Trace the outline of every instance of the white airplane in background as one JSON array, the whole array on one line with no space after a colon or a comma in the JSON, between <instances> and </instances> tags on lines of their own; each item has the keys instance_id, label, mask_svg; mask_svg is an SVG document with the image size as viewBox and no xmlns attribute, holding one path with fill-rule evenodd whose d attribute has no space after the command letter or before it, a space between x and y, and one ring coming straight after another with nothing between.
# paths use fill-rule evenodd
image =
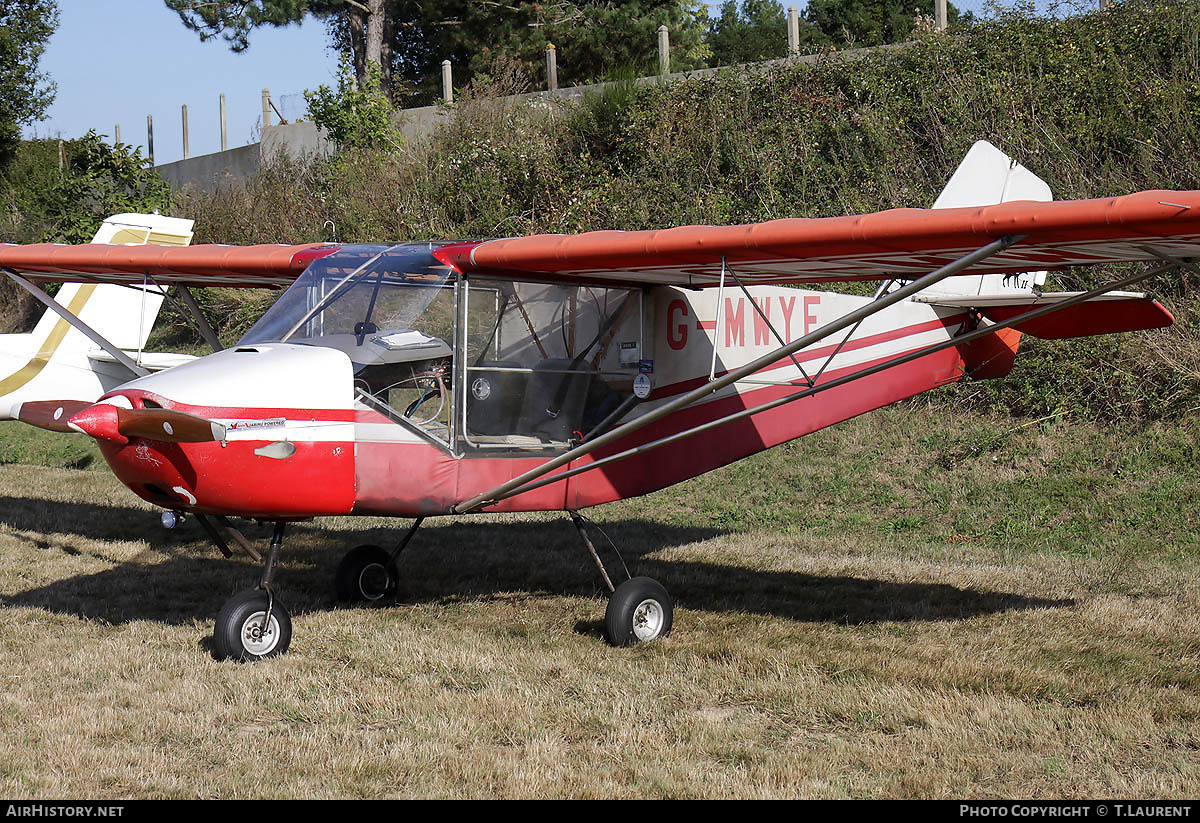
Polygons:
<instances>
[{"instance_id":1,"label":"white airplane in background","mask_svg":"<svg viewBox=\"0 0 1200 823\"><path fill-rule=\"evenodd\" d=\"M15 419L22 403L66 400L93 401L130 379L130 370L118 358L48 307L31 333L0 334L0 420ZM146 372L155 372L196 359L190 355L143 352L144 348L165 296L159 287L150 284L145 287L90 283L64 283L53 300L119 349ZM106 218L94 237L92 244L188 246L192 238L192 220L155 215L125 213Z\"/></svg>"}]
</instances>

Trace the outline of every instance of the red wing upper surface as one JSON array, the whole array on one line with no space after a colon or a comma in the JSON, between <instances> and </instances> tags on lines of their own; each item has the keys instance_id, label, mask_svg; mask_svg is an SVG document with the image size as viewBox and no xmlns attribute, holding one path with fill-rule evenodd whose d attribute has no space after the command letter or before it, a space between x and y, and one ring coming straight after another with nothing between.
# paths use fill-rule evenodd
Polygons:
<instances>
[{"instance_id":1,"label":"red wing upper surface","mask_svg":"<svg viewBox=\"0 0 1200 823\"><path fill-rule=\"evenodd\" d=\"M182 247L87 244L76 245L34 244L0 246L0 266L15 270L33 280L126 283L141 284L146 277L158 282L199 286L274 287L287 286L315 259L335 251L339 246L329 244L229 246L225 245L201 245Z\"/></svg>"},{"instance_id":2,"label":"red wing upper surface","mask_svg":"<svg viewBox=\"0 0 1200 823\"><path fill-rule=\"evenodd\" d=\"M586 282L607 281L688 286L714 286L720 279L722 260L747 284L790 284L917 277L1003 236L1024 235L1015 245L963 273L1008 273L1156 259L1147 247L1178 257L1200 257L1200 191L1149 191L1114 198L1049 202L1013 201L991 206L947 209L899 209L857 216L783 219L756 224L724 227L694 226L635 232L600 231L574 235L542 235L442 247L436 256L466 272L502 272L508 275Z\"/></svg>"},{"instance_id":3,"label":"red wing upper surface","mask_svg":"<svg viewBox=\"0 0 1200 823\"><path fill-rule=\"evenodd\" d=\"M1200 257L1200 192L1152 191L1105 199L1049 202L1015 201L990 206L948 209L899 209L858 216L781 219L758 224L725 227L695 226L636 232L602 231L571 235L550 235L445 245L434 256L466 273L491 272L516 278L654 285L709 286L719 282L723 259L745 284L793 284L914 277L931 271L1002 236L1024 235L1020 242L964 272L1016 272L1157 259L1150 249L1178 257ZM288 285L311 261L340 248L332 244L176 247L38 244L0 247L0 265L40 280L140 283L147 276L159 282L204 286L276 287Z\"/></svg>"}]
</instances>

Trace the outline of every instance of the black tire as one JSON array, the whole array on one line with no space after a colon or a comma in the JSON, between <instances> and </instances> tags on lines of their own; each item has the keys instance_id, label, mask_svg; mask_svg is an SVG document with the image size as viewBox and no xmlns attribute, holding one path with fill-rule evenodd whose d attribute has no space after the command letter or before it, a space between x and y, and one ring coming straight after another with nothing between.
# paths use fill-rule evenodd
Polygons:
<instances>
[{"instance_id":1,"label":"black tire","mask_svg":"<svg viewBox=\"0 0 1200 823\"><path fill-rule=\"evenodd\" d=\"M346 603L379 601L395 595L398 587L398 575L388 552L377 545L361 545L347 552L340 563L335 575L335 593L339 601Z\"/></svg>"},{"instance_id":2,"label":"black tire","mask_svg":"<svg viewBox=\"0 0 1200 823\"><path fill-rule=\"evenodd\" d=\"M270 616L269 629L264 637L261 632L268 608L268 594L258 589L239 592L224 603L216 618L213 637L214 656L219 660L252 661L282 654L289 648L292 631L290 613L276 597L270 604Z\"/></svg>"},{"instance_id":3,"label":"black tire","mask_svg":"<svg viewBox=\"0 0 1200 823\"><path fill-rule=\"evenodd\" d=\"M605 637L612 645L620 647L654 640L667 636L671 630L673 619L673 600L661 584L649 577L636 577L617 586L610 599L606 610L605 623Z\"/></svg>"}]
</instances>

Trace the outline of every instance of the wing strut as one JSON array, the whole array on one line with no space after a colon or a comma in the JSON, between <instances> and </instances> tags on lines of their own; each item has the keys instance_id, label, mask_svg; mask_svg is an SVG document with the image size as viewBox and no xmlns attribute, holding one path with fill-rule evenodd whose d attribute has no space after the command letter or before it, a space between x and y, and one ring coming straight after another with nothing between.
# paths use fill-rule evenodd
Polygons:
<instances>
[{"instance_id":1,"label":"wing strut","mask_svg":"<svg viewBox=\"0 0 1200 823\"><path fill-rule=\"evenodd\" d=\"M53 311L58 314L71 325L103 349L135 377L142 377L150 374L148 370L139 365L119 348L113 344L52 298L42 289L19 275L11 269L4 268L0 270L16 283Z\"/></svg>"},{"instance_id":2,"label":"wing strut","mask_svg":"<svg viewBox=\"0 0 1200 823\"><path fill-rule=\"evenodd\" d=\"M905 299L1006 249L1020 240L1022 236L1004 236L892 292L880 295L877 299L761 357L616 428L572 449L501 485L454 505L450 510L454 513L466 513L508 496L512 492L570 462L664 417L752 374L773 363L883 310Z\"/></svg>"},{"instance_id":3,"label":"wing strut","mask_svg":"<svg viewBox=\"0 0 1200 823\"><path fill-rule=\"evenodd\" d=\"M224 348L220 342L216 332L205 317L198 304L188 288L185 284L181 283L177 285L177 293L180 300L192 315L202 336L214 352L220 351Z\"/></svg>"},{"instance_id":4,"label":"wing strut","mask_svg":"<svg viewBox=\"0 0 1200 823\"><path fill-rule=\"evenodd\" d=\"M1016 325L1086 301L1155 275L1180 267L1191 268L1185 260L1155 267L1107 285L1079 294L1058 303L1049 304L1005 321L982 327L876 365L777 399L618 453L552 476L534 480L496 496L496 502L557 482L719 427L855 381L951 347L958 346Z\"/></svg>"}]
</instances>

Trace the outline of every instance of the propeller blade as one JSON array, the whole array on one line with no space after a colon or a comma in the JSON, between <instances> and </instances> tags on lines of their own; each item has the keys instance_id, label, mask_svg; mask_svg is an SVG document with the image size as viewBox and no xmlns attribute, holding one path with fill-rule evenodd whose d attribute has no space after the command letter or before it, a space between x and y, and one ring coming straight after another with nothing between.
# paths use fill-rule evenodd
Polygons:
<instances>
[{"instance_id":1,"label":"propeller blade","mask_svg":"<svg viewBox=\"0 0 1200 823\"><path fill-rule=\"evenodd\" d=\"M67 421L70 427L94 437L122 444L127 443L129 438L141 438L173 443L221 441L225 439L225 426L195 415L167 409L127 409L104 403L97 403L76 413Z\"/></svg>"},{"instance_id":2,"label":"propeller blade","mask_svg":"<svg viewBox=\"0 0 1200 823\"><path fill-rule=\"evenodd\" d=\"M75 414L93 404L89 401L73 400L46 400L44 401L28 401L16 404L11 414L14 418L29 425L61 433L68 433L74 431L68 425L68 420Z\"/></svg>"},{"instance_id":3,"label":"propeller blade","mask_svg":"<svg viewBox=\"0 0 1200 823\"><path fill-rule=\"evenodd\" d=\"M166 442L185 443L221 441L225 439L225 426L202 417L183 412L165 409L118 409L118 431L125 437L138 437Z\"/></svg>"}]
</instances>

